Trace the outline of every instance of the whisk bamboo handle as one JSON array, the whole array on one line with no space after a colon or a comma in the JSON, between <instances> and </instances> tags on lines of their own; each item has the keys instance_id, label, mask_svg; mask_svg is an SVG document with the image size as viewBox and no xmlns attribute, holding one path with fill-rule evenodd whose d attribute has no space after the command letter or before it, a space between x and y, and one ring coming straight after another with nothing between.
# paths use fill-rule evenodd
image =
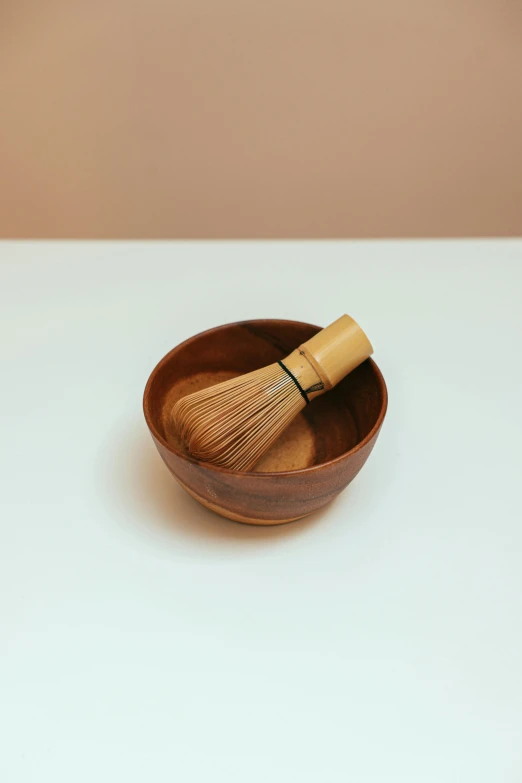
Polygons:
<instances>
[{"instance_id":1,"label":"whisk bamboo handle","mask_svg":"<svg viewBox=\"0 0 522 783\"><path fill-rule=\"evenodd\" d=\"M332 388L349 373L370 356L373 352L372 345L359 325L348 315L343 315L329 326L322 330L291 353L284 361L285 367L296 377L310 400Z\"/></svg>"}]
</instances>

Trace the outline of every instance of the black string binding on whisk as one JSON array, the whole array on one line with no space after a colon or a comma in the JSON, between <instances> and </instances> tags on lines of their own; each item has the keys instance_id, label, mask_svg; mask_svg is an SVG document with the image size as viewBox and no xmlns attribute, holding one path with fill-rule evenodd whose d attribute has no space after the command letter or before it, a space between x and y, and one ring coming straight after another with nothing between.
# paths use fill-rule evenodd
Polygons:
<instances>
[{"instance_id":1,"label":"black string binding on whisk","mask_svg":"<svg viewBox=\"0 0 522 783\"><path fill-rule=\"evenodd\" d=\"M302 396L306 402L308 405L310 401L304 389L302 388L297 379L288 368L284 365L282 361L278 360L277 362L280 367L285 371L292 380L298 389Z\"/></svg>"}]
</instances>

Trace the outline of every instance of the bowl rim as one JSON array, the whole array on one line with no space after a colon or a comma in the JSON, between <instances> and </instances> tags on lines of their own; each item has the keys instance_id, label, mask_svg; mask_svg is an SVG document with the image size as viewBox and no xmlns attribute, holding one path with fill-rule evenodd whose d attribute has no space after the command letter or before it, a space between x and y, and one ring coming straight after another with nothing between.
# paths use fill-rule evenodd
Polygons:
<instances>
[{"instance_id":1,"label":"bowl rim","mask_svg":"<svg viewBox=\"0 0 522 783\"><path fill-rule=\"evenodd\" d=\"M178 350L205 335L235 326L256 325L266 325L275 321L298 326L306 326L319 330L323 328L306 322L289 319L271 318L251 319L226 323L201 331L179 343L163 356L153 369L148 378L143 395L143 411L147 425L154 438L171 453L189 463L222 474L233 476L248 476L262 478L270 478L303 474L308 474L343 461L363 448L371 441L382 425L388 406L388 396L387 387L382 373L375 361L371 358L366 359L371 365L381 391L382 403L376 422L367 435L352 448L332 459L303 468L293 470L264 472L248 471L239 471L197 460L191 456L182 452L170 444L158 431L151 415L149 403L150 397L150 391L156 377L163 367Z\"/></svg>"}]
</instances>

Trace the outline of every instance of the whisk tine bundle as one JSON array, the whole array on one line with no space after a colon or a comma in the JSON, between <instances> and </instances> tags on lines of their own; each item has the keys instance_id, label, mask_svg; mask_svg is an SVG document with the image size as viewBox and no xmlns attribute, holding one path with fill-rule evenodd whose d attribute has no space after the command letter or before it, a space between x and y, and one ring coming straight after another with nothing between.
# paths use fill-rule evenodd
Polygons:
<instances>
[{"instance_id":1,"label":"whisk tine bundle","mask_svg":"<svg viewBox=\"0 0 522 783\"><path fill-rule=\"evenodd\" d=\"M264 368L199 391L179 400L173 408L172 416L177 429L189 452L197 459L241 471L246 471L253 467L260 457L279 436L306 403L296 384L280 365L276 363Z\"/></svg>"},{"instance_id":2,"label":"whisk tine bundle","mask_svg":"<svg viewBox=\"0 0 522 783\"><path fill-rule=\"evenodd\" d=\"M319 332L289 354L284 360L186 396L176 403L172 411L172 419L181 438L190 453L197 459L239 471L249 471L310 400L330 389L371 354L373 349L365 334L350 316L344 315L328 327Z\"/></svg>"}]
</instances>

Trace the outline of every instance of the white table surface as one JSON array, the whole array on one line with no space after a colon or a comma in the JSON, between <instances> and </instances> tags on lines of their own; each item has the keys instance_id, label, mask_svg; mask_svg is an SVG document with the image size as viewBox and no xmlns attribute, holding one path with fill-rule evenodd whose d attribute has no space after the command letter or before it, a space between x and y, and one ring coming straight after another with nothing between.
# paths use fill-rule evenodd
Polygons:
<instances>
[{"instance_id":1,"label":"white table surface","mask_svg":"<svg viewBox=\"0 0 522 783\"><path fill-rule=\"evenodd\" d=\"M2 783L275 782L521 783L522 777L522 242L512 241L440 242L0 244L0 465L1 489L0 607L0 779ZM390 408L375 450L357 480L327 510L288 526L261 529L228 522L201 507L176 486L154 449L140 410L143 388L153 366L175 343L216 324L252 317L284 317L326 324L347 311L369 332L389 388Z\"/></svg>"}]
</instances>

